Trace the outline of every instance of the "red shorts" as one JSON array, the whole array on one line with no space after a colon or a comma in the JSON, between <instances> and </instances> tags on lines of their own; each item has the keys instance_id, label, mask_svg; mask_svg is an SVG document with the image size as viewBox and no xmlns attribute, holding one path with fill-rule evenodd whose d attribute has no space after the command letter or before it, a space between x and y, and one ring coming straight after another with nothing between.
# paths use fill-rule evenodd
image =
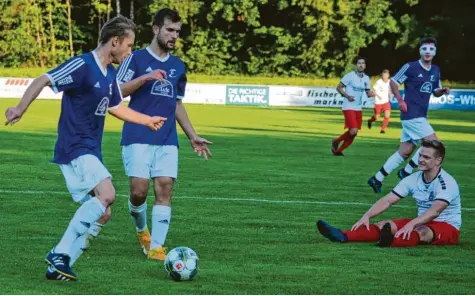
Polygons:
<instances>
[{"instance_id":1,"label":"red shorts","mask_svg":"<svg viewBox=\"0 0 475 296\"><path fill-rule=\"evenodd\" d=\"M382 104L375 104L374 106L375 114L380 114L385 111L391 111L391 106L389 102Z\"/></svg>"},{"instance_id":2,"label":"red shorts","mask_svg":"<svg viewBox=\"0 0 475 296\"><path fill-rule=\"evenodd\" d=\"M362 111L352 110L342 110L344 114L345 120L345 124L344 128L356 128L361 129L362 123L362 119L363 115Z\"/></svg>"},{"instance_id":3,"label":"red shorts","mask_svg":"<svg viewBox=\"0 0 475 296\"><path fill-rule=\"evenodd\" d=\"M432 221L424 225L429 227L433 232L434 236L432 243L432 245L441 245L454 244L458 244L459 238L460 233L458 229L448 223L444 222ZM399 219L391 221L395 223L398 230L403 227L413 219Z\"/></svg>"}]
</instances>

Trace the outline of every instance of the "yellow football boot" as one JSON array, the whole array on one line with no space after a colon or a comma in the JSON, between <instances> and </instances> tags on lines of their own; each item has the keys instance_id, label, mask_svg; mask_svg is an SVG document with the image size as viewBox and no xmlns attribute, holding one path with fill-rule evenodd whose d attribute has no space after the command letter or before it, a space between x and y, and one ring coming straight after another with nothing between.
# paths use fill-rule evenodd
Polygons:
<instances>
[{"instance_id":1,"label":"yellow football boot","mask_svg":"<svg viewBox=\"0 0 475 296\"><path fill-rule=\"evenodd\" d=\"M157 248L151 249L148 253L148 259L150 259L164 261L166 257L166 248L160 247L161 248Z\"/></svg>"},{"instance_id":2,"label":"yellow football boot","mask_svg":"<svg viewBox=\"0 0 475 296\"><path fill-rule=\"evenodd\" d=\"M138 232L137 233L137 237L139 241L140 245L145 256L147 256L149 252L150 248L151 240L150 232L149 232L148 228L147 228L142 231Z\"/></svg>"}]
</instances>

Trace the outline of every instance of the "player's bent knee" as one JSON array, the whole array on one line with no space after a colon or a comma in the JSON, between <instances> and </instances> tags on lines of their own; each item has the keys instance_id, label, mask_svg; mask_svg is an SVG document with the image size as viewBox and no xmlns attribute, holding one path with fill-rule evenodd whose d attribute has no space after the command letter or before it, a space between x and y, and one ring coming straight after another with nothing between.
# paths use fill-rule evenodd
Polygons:
<instances>
[{"instance_id":1,"label":"player's bent knee","mask_svg":"<svg viewBox=\"0 0 475 296\"><path fill-rule=\"evenodd\" d=\"M143 188L137 187L133 187L132 189L131 187L131 192L130 196L133 203L136 202L140 203L139 204L139 205L143 203L146 199L148 192L148 190L146 190Z\"/></svg>"},{"instance_id":2,"label":"player's bent knee","mask_svg":"<svg viewBox=\"0 0 475 296\"><path fill-rule=\"evenodd\" d=\"M427 226L423 225L415 228L414 231L415 231L419 234L420 240L421 242L429 244L430 243L433 241L434 235L433 231Z\"/></svg>"},{"instance_id":3,"label":"player's bent knee","mask_svg":"<svg viewBox=\"0 0 475 296\"><path fill-rule=\"evenodd\" d=\"M112 205L115 201L115 191L114 187L112 187L108 189L103 191L98 195L96 197L104 204L108 206Z\"/></svg>"}]
</instances>

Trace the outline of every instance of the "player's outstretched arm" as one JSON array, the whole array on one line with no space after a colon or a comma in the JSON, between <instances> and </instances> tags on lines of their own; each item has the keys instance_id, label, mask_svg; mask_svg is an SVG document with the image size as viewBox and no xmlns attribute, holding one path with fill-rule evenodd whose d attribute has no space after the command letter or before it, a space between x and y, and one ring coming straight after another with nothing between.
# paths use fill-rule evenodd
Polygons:
<instances>
[{"instance_id":1,"label":"player's outstretched arm","mask_svg":"<svg viewBox=\"0 0 475 296\"><path fill-rule=\"evenodd\" d=\"M28 108L31 103L36 99L44 87L51 85L49 78L45 75L41 76L36 78L26 90L17 106L8 108L5 113L6 119L5 125L11 124L12 125L19 121Z\"/></svg>"},{"instance_id":2,"label":"player's outstretched arm","mask_svg":"<svg viewBox=\"0 0 475 296\"><path fill-rule=\"evenodd\" d=\"M396 232L395 237L402 236L403 239L409 239L410 234L414 229L416 227L427 223L438 217L445 208L447 208L448 204L447 201L435 200L430 208L425 212L421 215L412 220L408 223L402 228Z\"/></svg>"},{"instance_id":3,"label":"player's outstretched arm","mask_svg":"<svg viewBox=\"0 0 475 296\"><path fill-rule=\"evenodd\" d=\"M187 136L190 140L191 145L194 150L199 156L203 155L206 160L210 157L212 157L212 153L207 146L208 144L212 144L212 142L198 136L192 125L192 124L188 116L185 108L181 100L177 100L176 113L176 118L179 124Z\"/></svg>"},{"instance_id":4,"label":"player's outstretched arm","mask_svg":"<svg viewBox=\"0 0 475 296\"><path fill-rule=\"evenodd\" d=\"M369 231L369 220L374 217L382 213L388 209L391 206L401 200L401 198L392 192L391 192L385 196L377 201L362 217L360 220L353 225L352 230L358 229L359 227L364 225Z\"/></svg>"},{"instance_id":5,"label":"player's outstretched arm","mask_svg":"<svg viewBox=\"0 0 475 296\"><path fill-rule=\"evenodd\" d=\"M390 88L397 100L399 105L399 109L403 112L407 112L407 106L400 93L398 84L391 79L390 82Z\"/></svg>"},{"instance_id":6,"label":"player's outstretched arm","mask_svg":"<svg viewBox=\"0 0 475 296\"><path fill-rule=\"evenodd\" d=\"M132 94L148 81L155 80L162 80L166 78L166 71L159 69L156 70L151 72L143 75L127 82L121 84L120 86L121 92L123 97L126 97Z\"/></svg>"},{"instance_id":7,"label":"player's outstretched arm","mask_svg":"<svg viewBox=\"0 0 475 296\"><path fill-rule=\"evenodd\" d=\"M126 106L120 103L116 108L109 110L109 113L118 118L124 121L140 124L146 126L155 131L161 128L167 119L163 117L153 116L153 117L137 112Z\"/></svg>"}]
</instances>

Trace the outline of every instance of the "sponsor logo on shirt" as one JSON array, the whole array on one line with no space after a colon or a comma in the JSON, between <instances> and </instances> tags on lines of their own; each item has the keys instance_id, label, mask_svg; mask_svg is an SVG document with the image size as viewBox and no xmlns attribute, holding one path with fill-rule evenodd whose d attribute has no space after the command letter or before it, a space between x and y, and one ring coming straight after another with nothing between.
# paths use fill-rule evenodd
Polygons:
<instances>
[{"instance_id":1,"label":"sponsor logo on shirt","mask_svg":"<svg viewBox=\"0 0 475 296\"><path fill-rule=\"evenodd\" d=\"M151 94L173 98L174 96L174 91L173 86L170 81L166 80L160 81L157 80L153 85L151 90Z\"/></svg>"},{"instance_id":2,"label":"sponsor logo on shirt","mask_svg":"<svg viewBox=\"0 0 475 296\"><path fill-rule=\"evenodd\" d=\"M95 115L100 116L106 116L107 111L109 103L109 98L107 97L103 97L103 98L98 105L96 111L95 110Z\"/></svg>"}]
</instances>

